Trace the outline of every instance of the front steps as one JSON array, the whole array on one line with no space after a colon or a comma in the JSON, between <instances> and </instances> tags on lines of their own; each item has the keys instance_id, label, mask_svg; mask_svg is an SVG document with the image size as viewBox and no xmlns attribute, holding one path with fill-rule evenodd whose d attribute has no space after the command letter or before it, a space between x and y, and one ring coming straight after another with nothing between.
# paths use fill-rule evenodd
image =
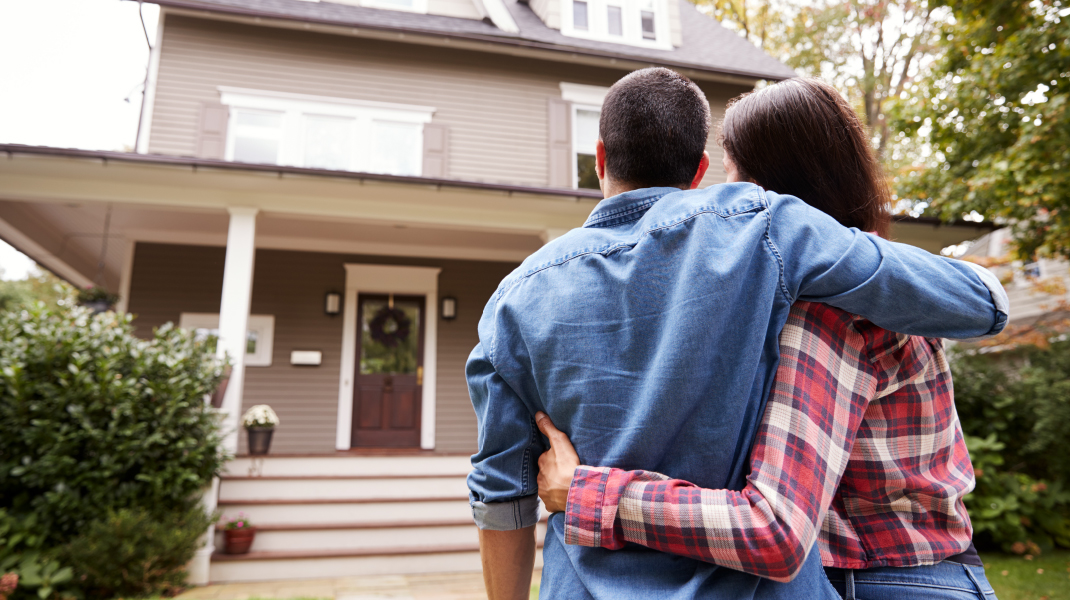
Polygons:
<instances>
[{"instance_id":1,"label":"front steps","mask_svg":"<svg viewBox=\"0 0 1070 600\"><path fill-rule=\"evenodd\" d=\"M238 458L230 462L220 485L219 507L227 518L244 512L259 529L249 555L223 555L223 533L217 530L210 572L211 583L376 575L479 571L478 531L472 521L465 481L470 465L468 457L441 456L346 456ZM544 521L537 529L540 548L545 531ZM536 563L541 567L541 550Z\"/></svg>"}]
</instances>

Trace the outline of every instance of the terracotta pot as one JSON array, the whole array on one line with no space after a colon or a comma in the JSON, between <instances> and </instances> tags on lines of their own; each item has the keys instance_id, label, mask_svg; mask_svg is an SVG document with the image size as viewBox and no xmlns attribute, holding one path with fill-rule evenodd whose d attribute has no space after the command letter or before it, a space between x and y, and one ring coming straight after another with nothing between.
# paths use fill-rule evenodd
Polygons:
<instances>
[{"instance_id":1,"label":"terracotta pot","mask_svg":"<svg viewBox=\"0 0 1070 600\"><path fill-rule=\"evenodd\" d=\"M248 449L250 455L264 455L268 454L274 429L271 427L252 427L247 428L248 440Z\"/></svg>"},{"instance_id":2,"label":"terracotta pot","mask_svg":"<svg viewBox=\"0 0 1070 600\"><path fill-rule=\"evenodd\" d=\"M239 529L224 530L225 546L225 553L230 554L244 554L248 553L255 537L256 531L256 527L247 527Z\"/></svg>"}]
</instances>

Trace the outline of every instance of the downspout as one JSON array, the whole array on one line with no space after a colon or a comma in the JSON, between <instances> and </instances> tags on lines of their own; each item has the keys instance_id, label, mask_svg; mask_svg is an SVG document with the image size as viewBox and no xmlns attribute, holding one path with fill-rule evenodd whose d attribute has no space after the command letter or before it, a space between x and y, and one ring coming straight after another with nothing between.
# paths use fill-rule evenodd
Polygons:
<instances>
[{"instance_id":1,"label":"downspout","mask_svg":"<svg viewBox=\"0 0 1070 600\"><path fill-rule=\"evenodd\" d=\"M145 111L145 103L148 98L148 85L153 55L153 47L149 37L143 15L143 4L142 0L138 0L138 4L139 16L148 50L148 55L145 75L142 86L143 103L139 115L138 123L134 147L136 152L140 140Z\"/></svg>"}]
</instances>

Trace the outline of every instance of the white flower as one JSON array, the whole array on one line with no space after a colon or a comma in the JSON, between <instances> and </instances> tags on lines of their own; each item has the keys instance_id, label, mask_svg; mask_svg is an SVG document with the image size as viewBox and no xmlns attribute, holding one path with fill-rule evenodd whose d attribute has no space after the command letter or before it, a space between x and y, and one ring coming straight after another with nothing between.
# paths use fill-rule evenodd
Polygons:
<instances>
[{"instance_id":1,"label":"white flower","mask_svg":"<svg viewBox=\"0 0 1070 600\"><path fill-rule=\"evenodd\" d=\"M244 427L276 427L280 422L279 418L269 405L255 405L248 410L243 416L242 421Z\"/></svg>"}]
</instances>

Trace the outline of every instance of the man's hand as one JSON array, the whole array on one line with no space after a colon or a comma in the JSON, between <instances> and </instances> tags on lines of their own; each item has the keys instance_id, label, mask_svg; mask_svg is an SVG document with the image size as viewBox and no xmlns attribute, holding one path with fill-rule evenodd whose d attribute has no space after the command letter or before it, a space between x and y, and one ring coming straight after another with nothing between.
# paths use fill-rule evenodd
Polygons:
<instances>
[{"instance_id":1,"label":"man's hand","mask_svg":"<svg viewBox=\"0 0 1070 600\"><path fill-rule=\"evenodd\" d=\"M577 454L567 435L556 428L548 416L541 411L536 414L536 422L539 429L549 440L551 448L541 455L538 462L539 474L537 479L539 496L548 512L565 512L569 489L576 469L580 464Z\"/></svg>"}]
</instances>

